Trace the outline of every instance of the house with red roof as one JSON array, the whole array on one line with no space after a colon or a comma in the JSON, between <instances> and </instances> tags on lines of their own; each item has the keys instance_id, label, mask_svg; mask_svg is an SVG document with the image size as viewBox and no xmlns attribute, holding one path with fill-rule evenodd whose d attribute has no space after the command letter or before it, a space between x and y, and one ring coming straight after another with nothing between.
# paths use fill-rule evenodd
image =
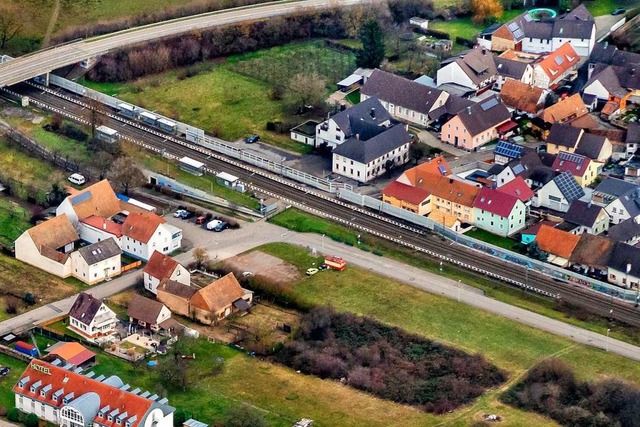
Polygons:
<instances>
[{"instance_id":1,"label":"house with red roof","mask_svg":"<svg viewBox=\"0 0 640 427\"><path fill-rule=\"evenodd\" d=\"M497 191L504 193L517 198L521 201L526 205L530 205L531 201L535 195L522 176L517 176L505 184L501 186L496 188Z\"/></svg>"},{"instance_id":2,"label":"house with red roof","mask_svg":"<svg viewBox=\"0 0 640 427\"><path fill-rule=\"evenodd\" d=\"M72 365L62 366L59 362L49 363L39 360L33 359L26 368L13 388L15 399L15 406L21 411L28 414L33 413L40 419L56 425L74 427L92 426L111 427L172 427L175 408L168 405L168 400L150 392L143 392L138 388L133 389L116 375L106 377L102 375L96 377L92 371L84 375L71 369Z\"/></svg>"},{"instance_id":3,"label":"house with red roof","mask_svg":"<svg viewBox=\"0 0 640 427\"><path fill-rule=\"evenodd\" d=\"M473 206L474 225L479 228L500 236L508 236L513 234L524 228L526 224L526 217L527 207L520 199L505 192L502 192L495 189L485 187L480 190L475 199Z\"/></svg>"},{"instance_id":4,"label":"house with red roof","mask_svg":"<svg viewBox=\"0 0 640 427\"><path fill-rule=\"evenodd\" d=\"M157 287L164 279L175 281L190 286L190 272L184 267L172 258L158 251L154 251L151 257L145 266L143 271L144 287L153 294L157 294Z\"/></svg>"},{"instance_id":5,"label":"house with red roof","mask_svg":"<svg viewBox=\"0 0 640 427\"><path fill-rule=\"evenodd\" d=\"M411 186L395 180L382 190L382 201L401 208L422 215L428 215L431 211L431 192L426 189Z\"/></svg>"},{"instance_id":6,"label":"house with red roof","mask_svg":"<svg viewBox=\"0 0 640 427\"><path fill-rule=\"evenodd\" d=\"M581 58L569 42L566 42L556 50L550 53L545 57L534 64L533 80L533 84L538 87L545 89L555 88L561 82L566 79L572 74L576 73L577 64Z\"/></svg>"},{"instance_id":7,"label":"house with red roof","mask_svg":"<svg viewBox=\"0 0 640 427\"><path fill-rule=\"evenodd\" d=\"M578 154L561 151L556 157L551 168L559 172L570 172L581 187L586 187L593 183L599 175L602 165L593 161L587 157Z\"/></svg>"}]
</instances>

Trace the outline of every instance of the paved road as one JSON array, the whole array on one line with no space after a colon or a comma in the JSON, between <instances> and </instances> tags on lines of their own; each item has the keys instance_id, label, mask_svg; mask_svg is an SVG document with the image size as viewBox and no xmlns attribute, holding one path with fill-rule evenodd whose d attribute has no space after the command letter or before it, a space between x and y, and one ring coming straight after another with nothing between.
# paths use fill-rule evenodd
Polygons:
<instances>
[{"instance_id":1,"label":"paved road","mask_svg":"<svg viewBox=\"0 0 640 427\"><path fill-rule=\"evenodd\" d=\"M0 65L0 87L12 85L68 65L73 64L94 56L135 44L145 42L159 38L212 27L231 24L251 20L264 19L303 10L311 10L335 6L351 6L362 2L364 0L306 0L280 2L215 12L139 27L64 45L50 49L40 51L17 58Z\"/></svg>"},{"instance_id":2,"label":"paved road","mask_svg":"<svg viewBox=\"0 0 640 427\"><path fill-rule=\"evenodd\" d=\"M240 230L228 230L221 233L208 232L193 223L184 222L169 215L165 218L170 222L182 228L188 252L178 255L175 259L184 264L192 261L191 250L200 246L206 248L211 259L222 259L236 255L257 246L272 242L285 242L316 249L320 253L339 255L350 263L431 293L438 294L548 332L565 337L576 342L610 351L625 357L640 361L640 347L636 346L558 321L484 296L476 289L457 282L390 259L384 258L337 243L328 238L313 234L296 233L263 221L243 224ZM63 311L68 311L76 296L52 304L56 309L44 306L0 323L0 335L13 330L56 317ZM98 298L105 298L132 286L139 272L134 272L108 282L91 288L91 293Z\"/></svg>"},{"instance_id":3,"label":"paved road","mask_svg":"<svg viewBox=\"0 0 640 427\"><path fill-rule=\"evenodd\" d=\"M191 247L203 246L207 249L211 258L223 259L237 254L266 243L280 241L313 248L322 253L341 256L350 263L405 283L428 292L445 296L493 313L548 332L565 337L573 341L603 349L640 361L640 347L639 347L513 306L482 295L477 289L429 272L341 244L315 234L296 233L263 221L244 224L240 230L229 230L222 233L209 233L194 225L171 218L167 220L182 228L185 237L190 243ZM191 261L190 253L184 253L176 258L181 262Z\"/></svg>"}]
</instances>

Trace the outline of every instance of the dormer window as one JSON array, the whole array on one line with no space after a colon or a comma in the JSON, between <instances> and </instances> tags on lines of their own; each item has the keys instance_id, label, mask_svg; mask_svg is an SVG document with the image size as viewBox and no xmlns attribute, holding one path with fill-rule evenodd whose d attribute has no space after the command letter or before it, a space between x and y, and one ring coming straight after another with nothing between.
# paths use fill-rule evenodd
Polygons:
<instances>
[{"instance_id":1,"label":"dormer window","mask_svg":"<svg viewBox=\"0 0 640 427\"><path fill-rule=\"evenodd\" d=\"M31 393L36 393L41 386L42 384L41 380L38 380L38 381L32 384L30 388Z\"/></svg>"}]
</instances>

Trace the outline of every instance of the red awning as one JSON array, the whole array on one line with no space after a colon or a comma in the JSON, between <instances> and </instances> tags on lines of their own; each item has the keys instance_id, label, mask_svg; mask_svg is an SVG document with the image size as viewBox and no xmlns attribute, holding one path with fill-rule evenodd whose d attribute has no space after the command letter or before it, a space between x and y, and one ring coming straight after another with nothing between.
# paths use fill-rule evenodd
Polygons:
<instances>
[{"instance_id":1,"label":"red awning","mask_svg":"<svg viewBox=\"0 0 640 427\"><path fill-rule=\"evenodd\" d=\"M510 120L497 127L497 130L499 134L503 134L508 132L518 126L514 121Z\"/></svg>"}]
</instances>

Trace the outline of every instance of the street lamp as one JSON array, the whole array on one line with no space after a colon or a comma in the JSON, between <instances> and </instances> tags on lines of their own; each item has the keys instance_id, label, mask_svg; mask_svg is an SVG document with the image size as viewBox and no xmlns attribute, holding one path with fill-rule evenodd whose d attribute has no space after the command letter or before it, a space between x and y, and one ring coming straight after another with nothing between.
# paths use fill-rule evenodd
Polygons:
<instances>
[{"instance_id":1,"label":"street lamp","mask_svg":"<svg viewBox=\"0 0 640 427\"><path fill-rule=\"evenodd\" d=\"M443 270L443 262L441 261L440 260L439 267L440 272L444 271Z\"/></svg>"},{"instance_id":2,"label":"street lamp","mask_svg":"<svg viewBox=\"0 0 640 427\"><path fill-rule=\"evenodd\" d=\"M460 293L461 285L461 281L459 278L457 288L457 301L460 302Z\"/></svg>"},{"instance_id":3,"label":"street lamp","mask_svg":"<svg viewBox=\"0 0 640 427\"><path fill-rule=\"evenodd\" d=\"M607 329L607 339L605 343L605 349L608 353L609 349L609 341L610 329Z\"/></svg>"}]
</instances>

